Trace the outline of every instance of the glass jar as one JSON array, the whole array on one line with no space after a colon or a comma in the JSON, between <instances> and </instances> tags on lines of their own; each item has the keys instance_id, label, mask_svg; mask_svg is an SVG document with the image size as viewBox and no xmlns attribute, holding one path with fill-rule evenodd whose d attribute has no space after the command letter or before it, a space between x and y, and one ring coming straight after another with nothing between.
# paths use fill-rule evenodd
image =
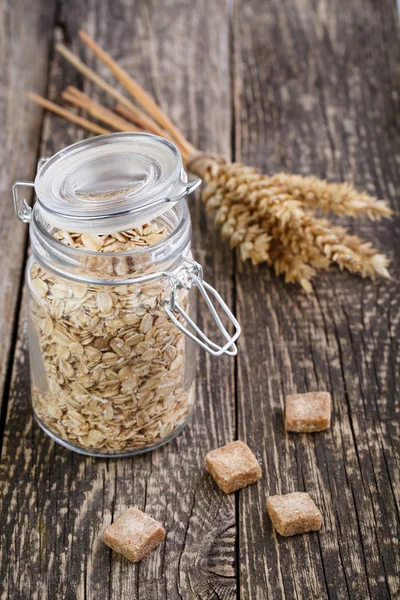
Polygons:
<instances>
[{"instance_id":1,"label":"glass jar","mask_svg":"<svg viewBox=\"0 0 400 600\"><path fill-rule=\"evenodd\" d=\"M235 341L240 333L239 325L217 292L203 280L201 266L193 260L190 247L191 225L185 198L201 181L188 183L179 152L172 143L156 136L145 134L117 133L84 140L69 147L48 159L40 159L35 183L16 182L13 187L15 209L21 221L29 222L32 254L27 266L29 335L32 403L34 415L40 426L49 436L67 448L89 455L122 456L151 450L169 441L182 430L190 418L194 402L195 343L214 355L236 355ZM224 339L222 346L210 341L195 324L195 303L196 289L204 299ZM38 197L33 209L18 197L19 186L32 185ZM235 327L234 336L229 335L216 311L215 304L226 314Z\"/></svg>"}]
</instances>

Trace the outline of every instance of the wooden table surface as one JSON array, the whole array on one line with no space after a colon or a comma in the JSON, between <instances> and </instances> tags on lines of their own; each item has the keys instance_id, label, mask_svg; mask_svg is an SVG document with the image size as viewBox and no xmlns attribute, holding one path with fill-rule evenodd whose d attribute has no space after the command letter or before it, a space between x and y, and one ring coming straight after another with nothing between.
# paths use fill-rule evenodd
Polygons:
<instances>
[{"instance_id":1,"label":"wooden table surface","mask_svg":"<svg viewBox=\"0 0 400 600\"><path fill-rule=\"evenodd\" d=\"M90 459L69 452L48 439L31 420L23 277L26 260L28 228L16 221L11 200L11 184L16 178L33 179L38 156L48 156L86 135L82 130L46 113L26 101L25 92L30 89L57 100L63 87L71 83L105 100L54 52L55 41L64 41L94 66L94 58L78 43L77 28L84 28L153 94L197 147L221 152L272 173L282 170L350 181L398 206L400 187L399 162L399 31L395 0L230 0L154 0L12 0L0 0L0 108L1 294L0 376L4 400L1 412L1 599L161 600L166 599L367 599L400 598L399 511L399 271L400 237L395 222L347 221L351 229L372 241L393 258L393 280L374 283L334 270L320 276L311 297L275 278L265 266L242 265L221 239L199 198L191 199L194 249L207 277L234 309L243 328L238 357L217 359L198 354L198 394L194 418L183 434L167 446L151 454L120 460ZM102 530L111 520L132 504L163 521L168 532L165 543L140 565L129 564L102 544ZM248 442L262 463L263 481L235 494L224 496L204 470L205 452L237 438ZM264 510L267 495L308 490L324 515L322 531L289 539L277 537ZM329 431L314 435L285 435L282 423L283 398L287 392L326 389L333 395L333 422ZM214 330L212 321L200 310L199 320L210 336ZM107 70L97 67L112 82Z\"/></svg>"}]
</instances>

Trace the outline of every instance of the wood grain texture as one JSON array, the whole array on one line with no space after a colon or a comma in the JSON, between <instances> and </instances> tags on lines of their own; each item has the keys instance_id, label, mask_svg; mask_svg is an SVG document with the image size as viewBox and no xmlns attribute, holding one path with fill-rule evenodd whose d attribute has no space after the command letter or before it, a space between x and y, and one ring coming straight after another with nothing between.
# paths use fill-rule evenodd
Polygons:
<instances>
[{"instance_id":1,"label":"wood grain texture","mask_svg":"<svg viewBox=\"0 0 400 600\"><path fill-rule=\"evenodd\" d=\"M211 448L231 440L234 435L233 363L230 359L213 360L199 353L197 404L193 420L184 433L166 447L148 455L122 460L96 460L73 454L52 443L30 420L26 340L22 324L15 359L3 457L3 479L2 510L9 516L1 540L2 598L23 599L29 598L104 599L228 599L236 597L235 564L235 498L223 495L205 473L204 456ZM93 65L93 58L77 42L77 28L83 27L153 94L194 142L229 153L230 125L229 49L227 19L224 1L189 4L179 1L62 3L55 33L57 40L64 38ZM136 506L161 521L167 530L166 542L146 560L135 566L112 552L102 543L102 532L110 522L129 506ZM194 254L203 265L207 279L217 287L228 303L232 302L233 259L229 250L221 245L211 220L207 219L198 201L192 200ZM46 115L41 154L49 155L82 136L83 132L55 117ZM54 55L50 72L49 93L51 99L58 99L62 86L71 83L82 87L82 80L58 57ZM201 306L200 321L208 335L216 334L212 320ZM111 81L109 74L100 67L99 71ZM105 98L93 90L97 98Z\"/></svg>"},{"instance_id":2,"label":"wood grain texture","mask_svg":"<svg viewBox=\"0 0 400 600\"><path fill-rule=\"evenodd\" d=\"M312 298L274 278L266 268L238 265L198 200L191 200L195 257L204 265L206 277L237 311L243 330L237 362L198 355L198 399L192 424L174 442L152 454L124 460L97 460L73 454L51 442L30 419L25 311L21 309L11 377L6 386L8 404L0 476L0 600L171 600L383 599L400 597L399 520L399 412L398 223L347 222L352 229L382 247L393 259L393 282L371 283L334 270L320 277ZM228 154L273 173L283 169L352 182L390 200L397 211L400 187L398 130L399 92L396 81L400 39L394 1L260 0L235 1L231 29L224 0L179 0L31 1L28 11L22 1L0 4L2 35L0 110L4 110L0 171L2 202L9 201L0 251L4 268L1 286L9 285L10 296L2 295L6 320L1 364L6 365L23 259L26 229L14 219L8 185L17 176L32 177L38 153L47 156L87 135L82 130L48 114L42 121L40 110L24 104L22 90L28 87L58 102L62 88L71 83L113 106L54 53L48 40L64 41L113 84L112 77L78 41L77 31L82 26L155 96L195 146ZM134 505L163 522L167 530L167 540L144 562L135 566L110 551L102 542L103 529L126 508ZM264 477L260 483L229 497L221 493L204 470L205 453L237 437L248 442L262 463ZM276 536L264 509L268 494L307 490L324 513L322 532L288 539ZM284 434L282 412L286 393L317 389L332 391L334 407L331 430L317 435ZM201 306L199 323L211 337L215 327ZM26 145L16 143L14 136L29 140Z\"/></svg>"},{"instance_id":3,"label":"wood grain texture","mask_svg":"<svg viewBox=\"0 0 400 600\"><path fill-rule=\"evenodd\" d=\"M238 362L238 406L239 436L257 450L265 472L264 484L242 491L239 504L240 598L253 600L307 598L396 598L400 596L399 531L399 368L398 261L399 254L398 223L347 222L350 227L384 249L393 259L393 281L374 284L334 270L315 281L315 295L310 297L272 277L266 268L241 267L236 280L238 316L244 327ZM397 211L400 192L398 126L399 107L396 72L399 56L399 35L394 3L294 0L237 3L234 15L234 47L236 158L272 173L282 170L350 181L382 197L388 197ZM321 533L282 539L273 531L265 510L267 495L307 490L323 512L324 524ZM283 404L286 393L323 389L333 394L333 421L330 431L315 435L285 434L283 427Z\"/></svg>"},{"instance_id":4,"label":"wood grain texture","mask_svg":"<svg viewBox=\"0 0 400 600\"><path fill-rule=\"evenodd\" d=\"M34 0L30 3L30 11L25 11L26 3L21 0L16 0L11 7L7 0L0 0L0 144L2 160L0 162L0 249L1 267L0 290L0 393L2 399L4 386L8 387L7 372L14 341L15 314L19 303L20 285L26 248L27 231L17 221L12 203L11 190L12 183L18 179L32 180L35 171L41 124L41 113L28 103L24 92L35 86L40 93L45 92L47 81L47 67L49 44L52 33L54 9L52 1ZM2 434L4 413L2 413L0 432L0 445ZM30 189L24 188L25 196L30 199Z\"/></svg>"}]
</instances>

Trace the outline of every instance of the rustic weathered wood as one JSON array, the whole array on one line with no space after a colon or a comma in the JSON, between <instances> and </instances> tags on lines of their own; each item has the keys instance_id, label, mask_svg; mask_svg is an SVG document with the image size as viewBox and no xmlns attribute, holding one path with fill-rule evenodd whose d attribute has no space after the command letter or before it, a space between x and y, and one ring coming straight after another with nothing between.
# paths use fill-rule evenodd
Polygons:
<instances>
[{"instance_id":1,"label":"rustic weathered wood","mask_svg":"<svg viewBox=\"0 0 400 600\"><path fill-rule=\"evenodd\" d=\"M4 599L44 598L91 599L232 598L236 596L235 566L235 498L223 496L204 471L204 456L208 450L234 438L233 360L228 359L214 360L199 353L197 405L193 420L185 432L168 446L149 455L123 460L96 460L73 454L52 443L30 420L26 340L22 324L15 358L3 456L2 514L8 515L2 538L1 585ZM230 109L228 22L224 1L199 1L190 5L176 1L143 2L64 2L57 17L56 38L64 37L92 63L94 58L77 43L78 27L84 27L98 41L154 95L195 143L230 153ZM165 543L144 562L136 566L112 553L102 542L102 529L127 507L134 505L163 522L168 533ZM207 279L217 287L228 302L232 302L233 261L229 249L221 245L211 219L207 219L198 201L192 200L195 256L203 263ZM49 155L83 136L82 132L55 117L46 115L41 154ZM52 62L49 83L49 96L54 100L66 84L82 85L82 80L56 55ZM200 306L201 324L210 336L215 332L212 321ZM109 74L99 66L99 71L109 78Z\"/></svg>"},{"instance_id":2,"label":"rustic weathered wood","mask_svg":"<svg viewBox=\"0 0 400 600\"><path fill-rule=\"evenodd\" d=\"M14 350L15 315L19 300L21 276L23 269L27 235L26 229L19 227L14 212L11 196L11 187L14 180L21 179L32 179L35 170L41 123L41 113L33 106L28 104L25 94L26 90L34 86L42 93L46 86L49 43L52 33L54 7L51 1L33 0L28 11L24 2L20 0L15 1L11 10L8 1L0 0L0 146L1 150L0 175L1 230L0 237L1 276L0 281L0 397L3 398L3 389L9 385L8 368L12 359L9 352ZM0 445L4 422L4 412L0 410ZM29 200L30 190L26 188L22 191Z\"/></svg>"},{"instance_id":3,"label":"rustic weathered wood","mask_svg":"<svg viewBox=\"0 0 400 600\"><path fill-rule=\"evenodd\" d=\"M399 268L393 263L394 282L371 283L334 271L319 278L313 298L273 277L266 268L237 265L197 199L192 205L195 257L204 264L206 277L237 310L243 329L236 374L231 359L215 360L199 354L197 410L188 429L167 447L146 456L122 460L96 460L73 454L52 443L30 419L25 313L21 310L10 388L1 467L0 598L14 600L55 598L94 600L225 599L399 598L399 505L398 292ZM395 202L399 190L397 129L398 97L394 79L399 53L398 23L392 0L375 3L318 0L250 0L234 4L232 37L224 1L139 0L94 2L60 1L33 0L28 10L18 1L1 6L4 51L0 55L5 80L1 96L5 112L1 151L10 164L0 177L3 201L9 196L9 182L17 176L32 177L38 148L46 156L85 136L83 131L47 114L40 139L41 111L31 106L22 114L23 88L44 92L47 58L51 58L47 95L57 101L62 88L72 83L106 102L110 100L86 83L49 48L50 37L67 42L93 66L93 56L78 43L77 30L82 26L152 93L197 147L230 153L231 141L236 158L274 172L282 169L349 180ZM102 530L115 516L133 504L165 523L167 541L144 562L135 566L113 554L102 543ZM264 479L233 497L224 495L204 472L204 453L237 437L248 442L263 463ZM322 532L285 540L274 533L265 510L266 495L305 489L312 495L325 516ZM312 436L283 433L283 397L294 390L331 390L335 406L331 431ZM10 203L0 246L4 286L12 284L12 303L2 294L7 325L2 341L2 365L6 364L27 230L14 219ZM395 257L400 255L394 223L356 223L354 229ZM205 310L200 310L201 324L211 336L215 329ZM234 103L234 127L230 132L230 104ZM112 81L105 67L95 64L101 74ZM230 87L230 66L233 70L233 99Z\"/></svg>"},{"instance_id":4,"label":"rustic weathered wood","mask_svg":"<svg viewBox=\"0 0 400 600\"><path fill-rule=\"evenodd\" d=\"M244 329L238 361L238 435L258 452L266 476L261 484L241 492L239 506L240 598L253 600L307 598L396 598L400 596L398 530L399 475L398 464L399 439L398 346L398 270L399 245L394 223L355 223L353 229L377 244L395 259L392 266L393 282L379 281L377 285L334 270L315 281L316 295L308 298L299 289L287 287L264 268L241 267L236 280L238 315ZM392 201L398 211L400 180L396 166L400 153L396 123L399 111L395 74L399 57L399 32L394 3L389 0L377 3L345 0L333 3L304 0L251 0L237 4L234 15L236 159L259 166L271 173L283 170L350 181ZM273 532L264 507L268 494L307 490L322 510L325 523L321 532L284 540ZM331 431L315 435L285 434L283 427L283 398L288 392L323 389L332 391L334 408Z\"/></svg>"}]
</instances>

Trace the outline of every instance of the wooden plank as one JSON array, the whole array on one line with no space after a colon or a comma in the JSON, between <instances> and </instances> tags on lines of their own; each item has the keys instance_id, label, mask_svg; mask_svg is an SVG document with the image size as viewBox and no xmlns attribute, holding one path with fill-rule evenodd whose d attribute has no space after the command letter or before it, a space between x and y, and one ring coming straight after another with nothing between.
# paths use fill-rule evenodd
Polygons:
<instances>
[{"instance_id":1,"label":"wooden plank","mask_svg":"<svg viewBox=\"0 0 400 600\"><path fill-rule=\"evenodd\" d=\"M193 420L184 433L169 445L151 454L123 460L97 460L73 454L54 444L31 422L28 402L28 379L24 319L20 326L18 351L15 359L3 457L3 476L2 510L8 514L6 527L1 538L1 549L9 558L1 562L2 598L54 598L101 599L223 598L227 600L236 597L235 563L235 498L223 496L205 473L204 456L209 449L231 440L234 434L234 397L233 362L228 359L215 360L199 353L197 405ZM76 35L78 28L83 27L149 89L196 144L229 153L230 141L228 27L224 1L199 1L189 6L177 1L143 2L63 2L58 19L57 39L66 34L74 50L80 50L93 65L93 58L80 47ZM147 560L136 566L112 553L102 543L102 530L127 507L134 505L163 521L168 533L165 543ZM231 304L233 268L231 252L222 245L210 219L206 218L198 200L191 200L194 229L194 249L196 258L203 263L207 278ZM46 115L42 154L49 155L82 136L81 131L55 117ZM56 56L50 74L50 97L55 100L63 85L82 81ZM199 321L209 335L216 333L211 320L203 309Z\"/></svg>"},{"instance_id":2,"label":"wooden plank","mask_svg":"<svg viewBox=\"0 0 400 600\"><path fill-rule=\"evenodd\" d=\"M31 180L35 173L39 134L41 126L41 113L28 103L24 92L34 86L42 93L45 89L46 83L49 42L51 38L54 10L53 1L33 0L28 11L21 0L14 1L11 9L7 0L0 0L0 121L2 125L0 129L0 145L2 156L0 164L0 204L1 210L0 233L0 257L2 257L2 270L0 282L0 398L3 398L4 386L8 387L8 369L10 358L10 352L15 343L13 334L20 295L20 286L27 235L26 229L19 225L14 212L11 194L12 183L18 179ZM0 412L0 445L2 436L4 412ZM30 199L29 189L25 188L22 192Z\"/></svg>"},{"instance_id":3,"label":"wooden plank","mask_svg":"<svg viewBox=\"0 0 400 600\"><path fill-rule=\"evenodd\" d=\"M400 593L399 536L399 376L398 262L392 265L393 281L374 284L335 270L317 279L315 296L308 297L296 287L287 287L264 267L243 266L237 277L238 317L244 327L238 362L238 403L239 437L257 449L265 474L263 482L240 493L239 516L240 573L239 596L244 600L311 598L398 598ZM236 158L272 173L282 170L352 181L381 197L389 198L398 211L400 180L396 166L400 152L396 127L399 111L395 74L399 57L398 15L391 0L377 3L341 0L335 3L306 0L253 0L236 4L234 16ZM265 507L267 495L306 489L321 509L325 520L321 533L282 539L273 532ZM325 389L333 393L333 422L330 431L317 435L284 434L282 415L284 397L288 392ZM394 223L355 222L350 227L399 259L399 242Z\"/></svg>"}]
</instances>

